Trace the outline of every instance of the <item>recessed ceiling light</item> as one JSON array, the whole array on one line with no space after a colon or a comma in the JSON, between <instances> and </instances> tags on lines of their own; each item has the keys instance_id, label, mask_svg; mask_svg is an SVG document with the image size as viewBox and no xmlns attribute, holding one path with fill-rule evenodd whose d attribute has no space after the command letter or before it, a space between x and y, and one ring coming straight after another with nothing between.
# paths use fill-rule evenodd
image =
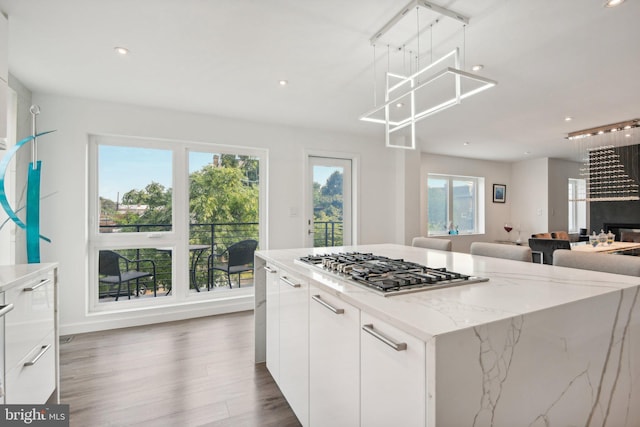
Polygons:
<instances>
[{"instance_id":1,"label":"recessed ceiling light","mask_svg":"<svg viewBox=\"0 0 640 427\"><path fill-rule=\"evenodd\" d=\"M280 80L279 83L279 85L284 86L285 86L289 83L288 82L287 80Z\"/></svg>"},{"instance_id":2,"label":"recessed ceiling light","mask_svg":"<svg viewBox=\"0 0 640 427\"><path fill-rule=\"evenodd\" d=\"M130 52L129 51L127 48L123 47L114 47L114 50L120 55L126 55Z\"/></svg>"},{"instance_id":3,"label":"recessed ceiling light","mask_svg":"<svg viewBox=\"0 0 640 427\"><path fill-rule=\"evenodd\" d=\"M467 141L468 142L464 142L463 145L466 146L470 145L471 144Z\"/></svg>"},{"instance_id":4,"label":"recessed ceiling light","mask_svg":"<svg viewBox=\"0 0 640 427\"><path fill-rule=\"evenodd\" d=\"M564 118L565 122L566 120L567 122L572 120L572 117L568 116Z\"/></svg>"},{"instance_id":5,"label":"recessed ceiling light","mask_svg":"<svg viewBox=\"0 0 640 427\"><path fill-rule=\"evenodd\" d=\"M632 134L625 134L625 138L626 136L627 138L632 136L630 135Z\"/></svg>"},{"instance_id":6,"label":"recessed ceiling light","mask_svg":"<svg viewBox=\"0 0 640 427\"><path fill-rule=\"evenodd\" d=\"M478 71L483 69L485 67L481 64L478 64L471 67L472 71Z\"/></svg>"},{"instance_id":7,"label":"recessed ceiling light","mask_svg":"<svg viewBox=\"0 0 640 427\"><path fill-rule=\"evenodd\" d=\"M395 105L397 106L395 107L400 108L404 106L404 104L400 102Z\"/></svg>"},{"instance_id":8,"label":"recessed ceiling light","mask_svg":"<svg viewBox=\"0 0 640 427\"><path fill-rule=\"evenodd\" d=\"M532 153L530 151L526 151L525 150L524 155L529 155Z\"/></svg>"},{"instance_id":9,"label":"recessed ceiling light","mask_svg":"<svg viewBox=\"0 0 640 427\"><path fill-rule=\"evenodd\" d=\"M609 8L617 6L623 3L625 1L623 0L607 0L606 2L605 0L604 7L605 7Z\"/></svg>"}]
</instances>

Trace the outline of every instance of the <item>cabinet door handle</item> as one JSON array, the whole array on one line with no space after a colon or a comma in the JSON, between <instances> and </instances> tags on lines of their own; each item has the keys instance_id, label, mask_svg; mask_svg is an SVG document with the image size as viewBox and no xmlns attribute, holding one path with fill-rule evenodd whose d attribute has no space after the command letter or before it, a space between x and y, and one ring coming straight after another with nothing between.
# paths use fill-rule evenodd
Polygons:
<instances>
[{"instance_id":1,"label":"cabinet door handle","mask_svg":"<svg viewBox=\"0 0 640 427\"><path fill-rule=\"evenodd\" d=\"M266 266L264 266L263 269L269 273L275 273L278 272L274 269L270 267Z\"/></svg>"},{"instance_id":2,"label":"cabinet door handle","mask_svg":"<svg viewBox=\"0 0 640 427\"><path fill-rule=\"evenodd\" d=\"M392 348L397 351L404 351L408 348L406 343L398 343L382 334L374 329L373 324L366 324L362 326L362 330L363 330L384 343Z\"/></svg>"},{"instance_id":3,"label":"cabinet door handle","mask_svg":"<svg viewBox=\"0 0 640 427\"><path fill-rule=\"evenodd\" d=\"M24 290L26 292L30 292L34 291L43 286L51 282L51 279L43 279L37 284L33 286L25 287Z\"/></svg>"},{"instance_id":4,"label":"cabinet door handle","mask_svg":"<svg viewBox=\"0 0 640 427\"><path fill-rule=\"evenodd\" d=\"M31 361L23 363L25 367L35 365L42 356L50 349L51 345L52 344L48 344L50 345L42 346L39 352Z\"/></svg>"},{"instance_id":5,"label":"cabinet door handle","mask_svg":"<svg viewBox=\"0 0 640 427\"><path fill-rule=\"evenodd\" d=\"M287 278L288 277L283 276L282 278L281 276L281 280L288 285L294 288L300 288L301 286L300 284L292 282L292 281Z\"/></svg>"},{"instance_id":6,"label":"cabinet door handle","mask_svg":"<svg viewBox=\"0 0 640 427\"><path fill-rule=\"evenodd\" d=\"M344 309L340 308L336 308L321 299L320 295L313 295L312 298L314 300L333 312L333 313L338 314L342 314L344 313Z\"/></svg>"},{"instance_id":7,"label":"cabinet door handle","mask_svg":"<svg viewBox=\"0 0 640 427\"><path fill-rule=\"evenodd\" d=\"M0 306L0 317L2 317L6 314L12 310L13 310L14 306L13 304L6 304L8 305Z\"/></svg>"}]
</instances>

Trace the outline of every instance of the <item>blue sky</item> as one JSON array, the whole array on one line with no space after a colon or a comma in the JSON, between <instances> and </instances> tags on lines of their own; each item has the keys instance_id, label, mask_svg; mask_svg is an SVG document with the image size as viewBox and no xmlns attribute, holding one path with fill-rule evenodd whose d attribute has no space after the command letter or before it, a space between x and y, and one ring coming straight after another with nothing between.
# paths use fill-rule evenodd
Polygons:
<instances>
[{"instance_id":1,"label":"blue sky","mask_svg":"<svg viewBox=\"0 0 640 427\"><path fill-rule=\"evenodd\" d=\"M313 169L313 181L322 185L326 184L327 179L333 172L337 170L337 171L342 172L342 167L319 166L315 165Z\"/></svg>"},{"instance_id":2,"label":"blue sky","mask_svg":"<svg viewBox=\"0 0 640 427\"><path fill-rule=\"evenodd\" d=\"M123 194L133 189L141 190L152 182L157 182L168 188L172 188L172 152L168 150L100 145L99 150L99 195L115 201L119 194L120 200ZM190 152L190 173L200 169L205 165L211 163L213 153Z\"/></svg>"},{"instance_id":3,"label":"blue sky","mask_svg":"<svg viewBox=\"0 0 640 427\"><path fill-rule=\"evenodd\" d=\"M99 196L115 201L118 195L121 201L123 194L133 189L140 190L152 182L157 182L168 188L172 188L172 152L168 150L100 145L99 150ZM199 170L205 165L211 163L213 154L209 152L189 152L189 173ZM323 166L314 166L313 181L324 185L328 177L336 170L342 171L342 168Z\"/></svg>"}]
</instances>

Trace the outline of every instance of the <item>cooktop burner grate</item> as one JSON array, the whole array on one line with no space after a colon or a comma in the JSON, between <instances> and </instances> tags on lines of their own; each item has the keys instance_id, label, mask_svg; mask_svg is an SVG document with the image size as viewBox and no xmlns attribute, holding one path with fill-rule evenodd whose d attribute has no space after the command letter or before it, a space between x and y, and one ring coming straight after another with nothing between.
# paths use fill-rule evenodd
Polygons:
<instances>
[{"instance_id":1,"label":"cooktop burner grate","mask_svg":"<svg viewBox=\"0 0 640 427\"><path fill-rule=\"evenodd\" d=\"M487 281L489 279L449 271L445 268L432 268L400 259L394 259L369 253L350 252L319 255L312 255L301 257L299 261L346 278L386 296L419 291Z\"/></svg>"}]
</instances>

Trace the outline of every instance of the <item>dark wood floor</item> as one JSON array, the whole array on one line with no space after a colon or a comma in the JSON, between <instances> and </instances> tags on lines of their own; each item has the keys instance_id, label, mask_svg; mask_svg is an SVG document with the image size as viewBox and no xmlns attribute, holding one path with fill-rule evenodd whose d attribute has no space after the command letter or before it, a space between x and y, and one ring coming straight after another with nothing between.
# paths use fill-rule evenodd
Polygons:
<instances>
[{"instance_id":1,"label":"dark wood floor","mask_svg":"<svg viewBox=\"0 0 640 427\"><path fill-rule=\"evenodd\" d=\"M244 312L183 321L61 337L61 402L70 405L70 421L72 427L99 426L212 426L299 426L297 419L263 364L255 365L253 361L253 312Z\"/></svg>"}]
</instances>

